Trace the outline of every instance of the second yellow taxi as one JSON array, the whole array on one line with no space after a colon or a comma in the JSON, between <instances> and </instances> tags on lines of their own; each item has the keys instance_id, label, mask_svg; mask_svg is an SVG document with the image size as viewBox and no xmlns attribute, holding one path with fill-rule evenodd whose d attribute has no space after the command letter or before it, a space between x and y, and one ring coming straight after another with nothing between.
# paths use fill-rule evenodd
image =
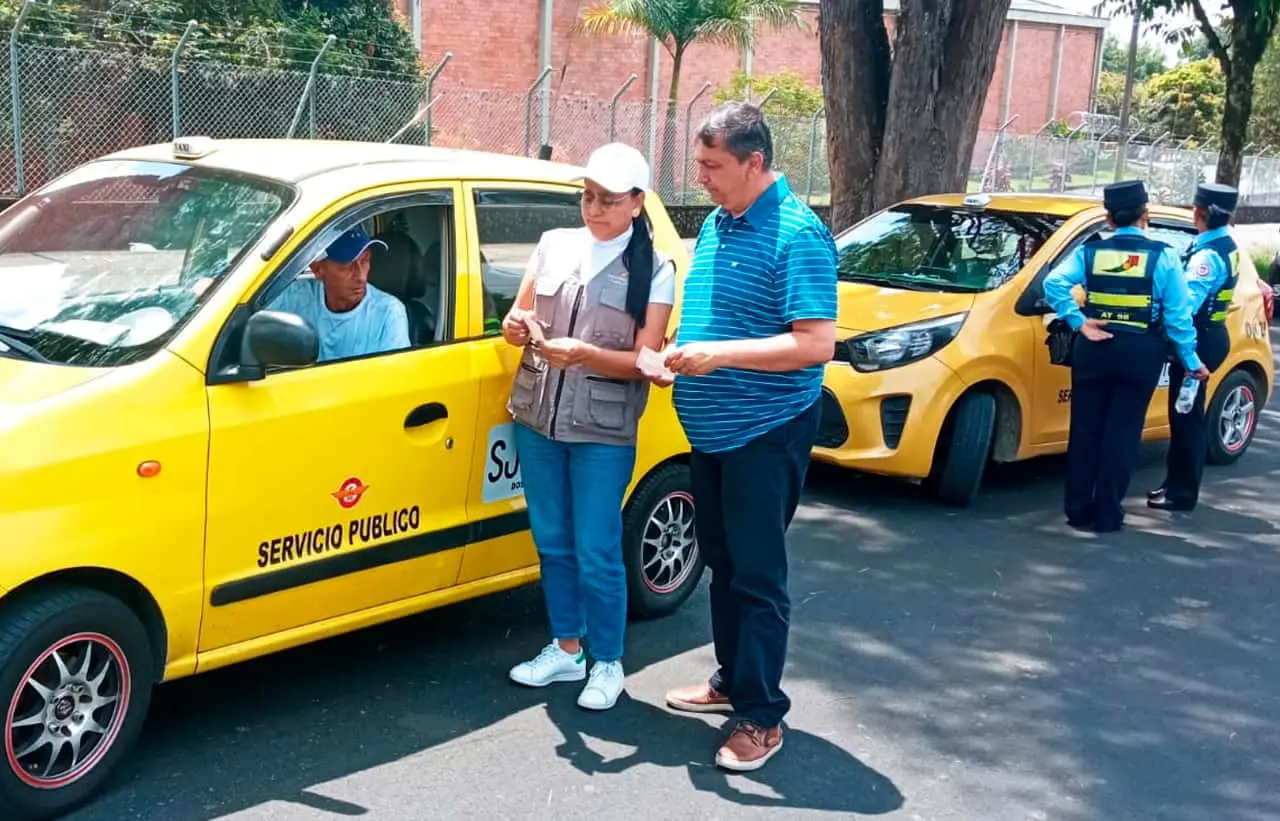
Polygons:
<instances>
[{"instance_id":1,"label":"second yellow taxi","mask_svg":"<svg viewBox=\"0 0 1280 821\"><path fill-rule=\"evenodd\" d=\"M1078 246L1109 235L1105 212L1096 199L1041 195L935 195L896 204L839 233L840 339L834 361L826 367L822 429L814 455L817 460L869 472L922 480L925 489L947 503L966 505L977 495L987 464L1065 452L1069 433L1070 369L1050 363L1045 337L1052 315L1041 292L1044 276ZM1241 254L1239 280L1227 323L1232 342L1231 354L1207 385L1210 463L1229 464L1246 452L1275 378L1268 330L1273 311L1272 290L1258 276L1248 255ZM1197 233L1189 210L1152 206L1150 235L1182 253ZM1144 440L1168 438L1167 367L1149 409Z\"/></svg>"}]
</instances>

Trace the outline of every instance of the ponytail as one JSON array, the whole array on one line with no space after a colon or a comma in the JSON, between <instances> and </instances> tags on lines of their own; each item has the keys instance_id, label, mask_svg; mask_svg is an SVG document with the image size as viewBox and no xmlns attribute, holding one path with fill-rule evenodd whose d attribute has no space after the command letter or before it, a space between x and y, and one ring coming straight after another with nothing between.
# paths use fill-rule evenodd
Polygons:
<instances>
[{"instance_id":1,"label":"ponytail","mask_svg":"<svg viewBox=\"0 0 1280 821\"><path fill-rule=\"evenodd\" d=\"M650 298L653 273L653 240L647 218L643 211L633 219L632 234L622 256L622 261L628 273L628 282L626 300L627 313L634 319L638 328L643 328Z\"/></svg>"}]
</instances>

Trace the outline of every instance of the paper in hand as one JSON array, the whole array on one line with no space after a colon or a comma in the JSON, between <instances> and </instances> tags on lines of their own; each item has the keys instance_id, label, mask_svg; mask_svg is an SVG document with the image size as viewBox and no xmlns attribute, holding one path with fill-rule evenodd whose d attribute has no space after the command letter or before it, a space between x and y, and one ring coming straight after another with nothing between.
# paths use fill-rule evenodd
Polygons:
<instances>
[{"instance_id":1,"label":"paper in hand","mask_svg":"<svg viewBox=\"0 0 1280 821\"><path fill-rule=\"evenodd\" d=\"M658 377L668 380L674 380L675 374L666 367L663 355L645 346L641 348L637 356L637 365L642 374L649 377Z\"/></svg>"},{"instance_id":2,"label":"paper in hand","mask_svg":"<svg viewBox=\"0 0 1280 821\"><path fill-rule=\"evenodd\" d=\"M524 316L524 321L529 331L531 341L536 344L545 342L546 338L541 324L531 311Z\"/></svg>"}]
</instances>

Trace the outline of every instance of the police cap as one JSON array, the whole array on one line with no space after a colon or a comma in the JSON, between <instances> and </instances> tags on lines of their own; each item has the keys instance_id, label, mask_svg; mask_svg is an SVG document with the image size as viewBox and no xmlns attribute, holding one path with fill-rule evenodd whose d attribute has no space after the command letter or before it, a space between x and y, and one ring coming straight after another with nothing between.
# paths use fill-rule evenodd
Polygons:
<instances>
[{"instance_id":1,"label":"police cap","mask_svg":"<svg viewBox=\"0 0 1280 821\"><path fill-rule=\"evenodd\" d=\"M1144 182L1140 180L1131 180L1110 184L1104 188L1104 206L1109 213L1113 214L1138 211L1147 205L1149 201L1148 193Z\"/></svg>"},{"instance_id":2,"label":"police cap","mask_svg":"<svg viewBox=\"0 0 1280 821\"><path fill-rule=\"evenodd\" d=\"M1194 205L1210 211L1215 206L1222 211L1228 213L1234 212L1237 206L1239 193L1236 188L1227 185L1214 183L1203 183L1198 186L1195 194Z\"/></svg>"}]
</instances>

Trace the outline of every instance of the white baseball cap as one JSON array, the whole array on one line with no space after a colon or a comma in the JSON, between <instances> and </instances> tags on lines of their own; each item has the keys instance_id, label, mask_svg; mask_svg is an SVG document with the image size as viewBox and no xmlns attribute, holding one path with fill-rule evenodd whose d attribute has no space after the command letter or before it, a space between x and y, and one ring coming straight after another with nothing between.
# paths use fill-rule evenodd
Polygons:
<instances>
[{"instance_id":1,"label":"white baseball cap","mask_svg":"<svg viewBox=\"0 0 1280 821\"><path fill-rule=\"evenodd\" d=\"M578 177L578 181L590 179L612 193L619 194L628 193L634 189L648 190L651 184L650 167L643 154L633 147L618 141L598 147L590 156L583 175Z\"/></svg>"}]
</instances>

